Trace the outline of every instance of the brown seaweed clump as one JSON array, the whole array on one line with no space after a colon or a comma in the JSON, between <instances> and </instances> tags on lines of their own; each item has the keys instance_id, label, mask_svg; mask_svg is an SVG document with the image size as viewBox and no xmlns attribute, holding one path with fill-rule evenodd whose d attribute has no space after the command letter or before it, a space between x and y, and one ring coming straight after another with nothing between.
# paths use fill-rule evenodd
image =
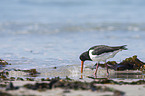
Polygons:
<instances>
[{"instance_id":1,"label":"brown seaweed clump","mask_svg":"<svg viewBox=\"0 0 145 96\"><path fill-rule=\"evenodd\" d=\"M15 69L15 71L20 71L28 73L29 76L35 77L39 75L40 73L35 69L25 70Z\"/></svg>"},{"instance_id":2,"label":"brown seaweed clump","mask_svg":"<svg viewBox=\"0 0 145 96\"><path fill-rule=\"evenodd\" d=\"M0 80L7 80L8 78L6 77L10 74L6 71L4 70L3 69L1 73L0 71Z\"/></svg>"},{"instance_id":3,"label":"brown seaweed clump","mask_svg":"<svg viewBox=\"0 0 145 96\"><path fill-rule=\"evenodd\" d=\"M0 91L0 96L14 96L10 94L5 92Z\"/></svg>"},{"instance_id":4,"label":"brown seaweed clump","mask_svg":"<svg viewBox=\"0 0 145 96\"><path fill-rule=\"evenodd\" d=\"M0 66L5 67L3 66L8 65L8 64L9 63L4 60L0 59Z\"/></svg>"},{"instance_id":5,"label":"brown seaweed clump","mask_svg":"<svg viewBox=\"0 0 145 96\"><path fill-rule=\"evenodd\" d=\"M117 72L119 70L127 70L125 69L132 70L138 70L136 69L141 70L143 68L144 68L145 63L138 59L136 55L132 56L134 57L127 58L120 63L118 65L116 68Z\"/></svg>"},{"instance_id":6,"label":"brown seaweed clump","mask_svg":"<svg viewBox=\"0 0 145 96\"><path fill-rule=\"evenodd\" d=\"M29 69L31 70L27 70L25 71L29 73L29 75L34 76L39 75L37 74L41 74L35 70L37 69Z\"/></svg>"},{"instance_id":7,"label":"brown seaweed clump","mask_svg":"<svg viewBox=\"0 0 145 96\"><path fill-rule=\"evenodd\" d=\"M76 81L69 79L68 80L68 76L66 79L61 79L58 77L54 77L56 78L52 78L49 83L42 83L28 84L24 85L24 87L29 89L36 90L40 90L45 91L46 89L61 88L69 90L69 89L80 90L84 90L99 91L103 92L107 91L115 93L113 94L116 96L115 94L120 94L122 96L126 93L123 92L118 90L103 86L96 86L97 82L86 82ZM67 92L69 92L68 90Z\"/></svg>"},{"instance_id":8,"label":"brown seaweed clump","mask_svg":"<svg viewBox=\"0 0 145 96\"><path fill-rule=\"evenodd\" d=\"M145 70L145 63L138 59L136 55L135 55L132 57L127 58L118 64L117 63L116 61L108 61L107 63L108 67L117 71L130 70L141 70L141 71ZM101 64L98 66L105 67L104 63L103 65Z\"/></svg>"},{"instance_id":9,"label":"brown seaweed clump","mask_svg":"<svg viewBox=\"0 0 145 96\"><path fill-rule=\"evenodd\" d=\"M15 90L19 89L19 87L15 87L11 81L6 87L6 90Z\"/></svg>"}]
</instances>

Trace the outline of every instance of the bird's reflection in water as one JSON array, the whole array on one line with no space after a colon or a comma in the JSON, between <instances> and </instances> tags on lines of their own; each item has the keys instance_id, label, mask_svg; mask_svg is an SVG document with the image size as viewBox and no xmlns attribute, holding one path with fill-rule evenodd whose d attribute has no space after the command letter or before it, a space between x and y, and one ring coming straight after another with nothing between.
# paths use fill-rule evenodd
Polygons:
<instances>
[{"instance_id":1,"label":"bird's reflection in water","mask_svg":"<svg viewBox=\"0 0 145 96\"><path fill-rule=\"evenodd\" d=\"M142 72L137 72L131 71L133 72L127 71L123 72L115 72L115 74L110 75L110 78L115 79L115 78L118 79L144 79L145 77L145 75L142 74Z\"/></svg>"},{"instance_id":2,"label":"bird's reflection in water","mask_svg":"<svg viewBox=\"0 0 145 96\"><path fill-rule=\"evenodd\" d=\"M110 79L116 79L120 80L129 79L145 79L145 74L144 74L140 71L114 71L116 72L112 73L108 76L104 75L100 75L98 74L97 76L91 75L86 75L88 76L81 75L81 79L89 78L92 79L99 79L103 78Z\"/></svg>"}]
</instances>

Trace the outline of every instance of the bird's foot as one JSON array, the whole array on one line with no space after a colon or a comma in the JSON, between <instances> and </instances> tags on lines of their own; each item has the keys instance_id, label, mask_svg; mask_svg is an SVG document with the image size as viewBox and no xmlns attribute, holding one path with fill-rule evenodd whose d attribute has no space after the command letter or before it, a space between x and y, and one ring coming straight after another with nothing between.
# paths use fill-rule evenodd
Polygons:
<instances>
[{"instance_id":1,"label":"bird's foot","mask_svg":"<svg viewBox=\"0 0 145 96\"><path fill-rule=\"evenodd\" d=\"M80 79L83 79L83 75L81 75Z\"/></svg>"},{"instance_id":2,"label":"bird's foot","mask_svg":"<svg viewBox=\"0 0 145 96\"><path fill-rule=\"evenodd\" d=\"M98 74L96 73L98 72L94 72L94 75Z\"/></svg>"},{"instance_id":3,"label":"bird's foot","mask_svg":"<svg viewBox=\"0 0 145 96\"><path fill-rule=\"evenodd\" d=\"M97 78L97 72L94 72L94 77Z\"/></svg>"},{"instance_id":4,"label":"bird's foot","mask_svg":"<svg viewBox=\"0 0 145 96\"><path fill-rule=\"evenodd\" d=\"M107 72L107 76L109 76L109 72Z\"/></svg>"}]
</instances>

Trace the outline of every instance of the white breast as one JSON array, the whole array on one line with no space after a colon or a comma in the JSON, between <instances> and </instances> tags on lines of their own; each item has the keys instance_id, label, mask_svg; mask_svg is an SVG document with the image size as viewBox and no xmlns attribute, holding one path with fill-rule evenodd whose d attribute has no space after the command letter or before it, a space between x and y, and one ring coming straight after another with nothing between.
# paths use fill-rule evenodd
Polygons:
<instances>
[{"instance_id":1,"label":"white breast","mask_svg":"<svg viewBox=\"0 0 145 96\"><path fill-rule=\"evenodd\" d=\"M92 61L96 61L100 62L101 61L106 62L107 59L112 58L120 51L122 50L118 50L113 52L104 53L99 55L92 55L93 50L89 50L89 55Z\"/></svg>"}]
</instances>

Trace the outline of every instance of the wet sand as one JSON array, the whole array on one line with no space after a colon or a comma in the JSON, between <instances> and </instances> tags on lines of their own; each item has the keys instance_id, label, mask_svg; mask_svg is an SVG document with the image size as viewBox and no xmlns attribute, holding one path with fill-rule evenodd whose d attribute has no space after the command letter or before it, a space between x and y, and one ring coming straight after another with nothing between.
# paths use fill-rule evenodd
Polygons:
<instances>
[{"instance_id":1,"label":"wet sand","mask_svg":"<svg viewBox=\"0 0 145 96\"><path fill-rule=\"evenodd\" d=\"M20 88L17 90L6 90L6 87L0 87L0 91L6 93L8 93L15 96L27 95L42 96L87 96L89 95L94 96L98 95L96 96L116 96L114 91L92 91L91 89L87 90L79 90L60 88L55 88L43 90L36 90L28 89L24 87L23 86L27 84L44 83L48 83L51 81L42 81L42 79L46 79L47 78L37 77L28 77L27 73L19 71L9 71L9 77L15 77L14 81L10 80L1 80L0 84L5 84L8 86L10 81L11 82L12 82L14 86L16 86ZM59 76L60 76L61 79L67 78L64 76L68 75L68 79L69 78L75 81L87 82L91 82L95 81L99 79L100 80L105 78L107 79L107 76L105 75L106 71L107 70L103 68L99 68L98 73L98 79L94 79L94 76L89 74L93 73L94 70L92 70L89 68L85 68L84 74L82 74L82 75L83 79L80 79L81 75L81 74L77 73L77 71L68 71L68 72L65 70L62 75L62 72L60 72L61 68L51 69L51 73L47 73L48 76L49 74L51 79L52 78ZM133 85L127 84L120 84L122 85L116 84L95 84L95 86L100 86L103 88L107 87L111 89L112 90L117 90L126 94L122 95L117 95L120 96L144 96L145 84L137 84ZM143 80L144 77L140 71L119 71L117 72L113 70L109 69L110 75L110 77L108 77L109 80L112 80L118 82L135 82L139 80ZM17 80L18 77L24 75L24 73L27 78L32 78L35 80L33 81L29 81L28 79L24 78L23 77L24 81ZM41 76L43 76L43 74L38 74ZM73 73L76 72L75 74ZM52 73L54 74L51 74Z\"/></svg>"},{"instance_id":2,"label":"wet sand","mask_svg":"<svg viewBox=\"0 0 145 96\"><path fill-rule=\"evenodd\" d=\"M104 92L99 91L85 90L79 90L69 89L57 88L49 89L44 91L40 90L35 90L27 89L23 87L22 86L26 84L33 84L37 82L35 81L12 81L14 85L14 86L18 86L21 87L17 90L12 90L6 91L5 88L1 88L1 92L5 92L15 96L18 95L18 96L22 95L26 95L43 96L65 96L63 95L68 96L89 96L87 95L96 96L107 96L105 95L109 96L113 96L114 94L114 92L106 92L108 91ZM112 84L114 85L110 84L97 84L96 86L108 87L112 89L115 89L121 91L125 93L125 95L117 95L120 96L144 96L145 84L141 85L118 85ZM41 82L42 84L42 81Z\"/></svg>"},{"instance_id":3,"label":"wet sand","mask_svg":"<svg viewBox=\"0 0 145 96\"><path fill-rule=\"evenodd\" d=\"M112 69L109 69L110 74L108 77L106 74L106 68L99 67L97 75L97 77L94 76L93 73L95 69L95 66L93 66L86 64L84 68L84 70L83 74L80 74L80 66L76 65L71 65L56 67L50 67L49 70L47 68L43 70L29 69L31 70L10 69L4 69L4 67L1 67L0 72L1 76L0 81L0 94L4 94L1 96L20 96L24 95L43 96L89 96L87 95L96 96L144 96L145 84L145 79L144 81L145 76L143 72L139 70L134 70L116 71ZM8 64L7 62L6 65ZM46 72L44 71L47 70Z\"/></svg>"}]
</instances>

